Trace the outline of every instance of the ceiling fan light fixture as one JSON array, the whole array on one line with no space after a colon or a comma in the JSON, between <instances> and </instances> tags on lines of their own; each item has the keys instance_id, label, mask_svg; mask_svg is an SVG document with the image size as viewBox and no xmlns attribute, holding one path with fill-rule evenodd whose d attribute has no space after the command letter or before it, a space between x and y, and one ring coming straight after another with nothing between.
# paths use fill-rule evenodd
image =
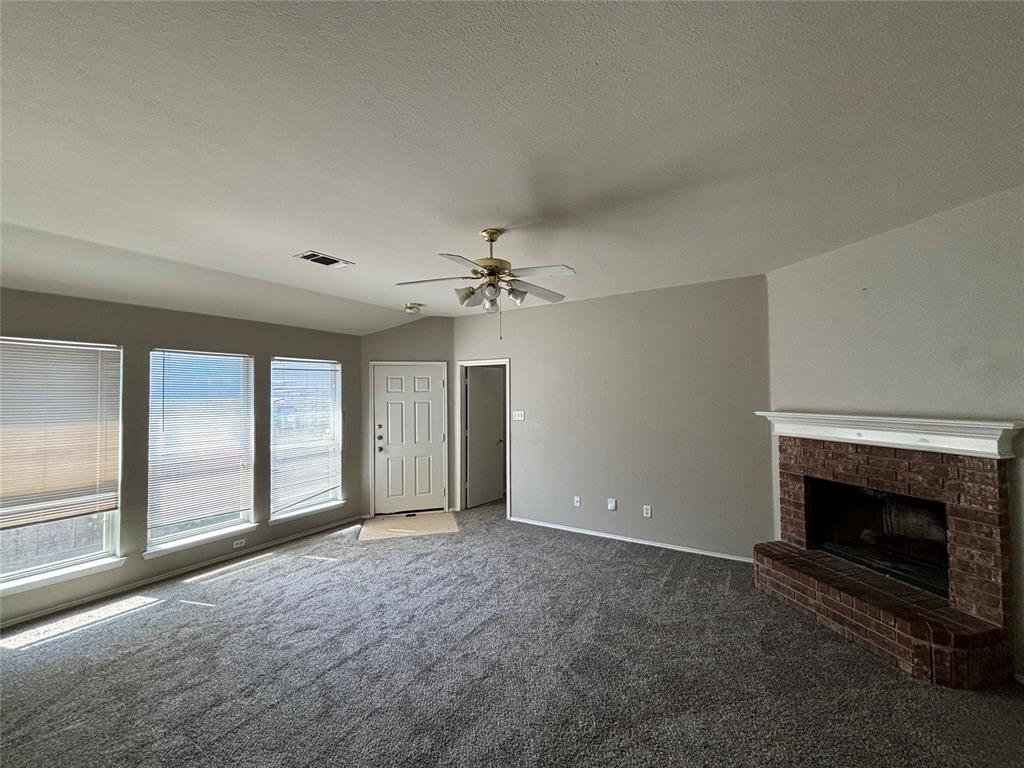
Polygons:
<instances>
[{"instance_id":1,"label":"ceiling fan light fixture","mask_svg":"<svg viewBox=\"0 0 1024 768\"><path fill-rule=\"evenodd\" d=\"M490 313L494 313L498 311L498 298L486 298L483 302L483 307L485 312Z\"/></svg>"},{"instance_id":2,"label":"ceiling fan light fixture","mask_svg":"<svg viewBox=\"0 0 1024 768\"><path fill-rule=\"evenodd\" d=\"M455 289L455 293L460 306L467 306L474 296L477 290L475 287L469 286Z\"/></svg>"},{"instance_id":3,"label":"ceiling fan light fixture","mask_svg":"<svg viewBox=\"0 0 1024 768\"><path fill-rule=\"evenodd\" d=\"M509 297L517 307L521 306L528 296L527 292L511 286L507 291Z\"/></svg>"},{"instance_id":4,"label":"ceiling fan light fixture","mask_svg":"<svg viewBox=\"0 0 1024 768\"><path fill-rule=\"evenodd\" d=\"M496 283L490 282L486 282L480 289L485 300L496 300L500 295L500 288Z\"/></svg>"}]
</instances>

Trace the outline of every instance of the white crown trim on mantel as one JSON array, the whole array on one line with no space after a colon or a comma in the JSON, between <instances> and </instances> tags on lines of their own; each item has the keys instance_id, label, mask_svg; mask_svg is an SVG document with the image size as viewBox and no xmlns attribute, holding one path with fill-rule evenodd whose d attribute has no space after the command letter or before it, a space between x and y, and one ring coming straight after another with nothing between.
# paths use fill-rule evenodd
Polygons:
<instances>
[{"instance_id":1,"label":"white crown trim on mantel","mask_svg":"<svg viewBox=\"0 0 1024 768\"><path fill-rule=\"evenodd\" d=\"M1015 456L1012 444L1015 436L1024 426L1024 422L1016 419L995 421L934 419L763 411L759 411L755 414L764 417L772 422L773 435L779 435L865 444L989 458L1011 458Z\"/></svg>"}]
</instances>

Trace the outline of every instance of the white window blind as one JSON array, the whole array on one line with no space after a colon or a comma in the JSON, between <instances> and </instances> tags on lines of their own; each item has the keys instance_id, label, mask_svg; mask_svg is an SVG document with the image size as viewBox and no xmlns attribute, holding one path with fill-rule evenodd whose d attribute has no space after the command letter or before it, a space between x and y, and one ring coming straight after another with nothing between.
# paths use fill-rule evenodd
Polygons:
<instances>
[{"instance_id":1,"label":"white window blind","mask_svg":"<svg viewBox=\"0 0 1024 768\"><path fill-rule=\"evenodd\" d=\"M271 362L271 517L297 512L310 507L341 499L341 449L342 427L341 400L341 367L339 362L276 358Z\"/></svg>"},{"instance_id":2,"label":"white window blind","mask_svg":"<svg viewBox=\"0 0 1024 768\"><path fill-rule=\"evenodd\" d=\"M165 541L252 519L253 490L253 393L252 360L249 356L164 350L155 350L150 353L149 448L149 542Z\"/></svg>"},{"instance_id":3,"label":"white window blind","mask_svg":"<svg viewBox=\"0 0 1024 768\"><path fill-rule=\"evenodd\" d=\"M9 529L76 518L116 509L119 501L121 348L110 346L4 338L0 340L0 529ZM46 560L46 553L37 553L42 562Z\"/></svg>"}]
</instances>

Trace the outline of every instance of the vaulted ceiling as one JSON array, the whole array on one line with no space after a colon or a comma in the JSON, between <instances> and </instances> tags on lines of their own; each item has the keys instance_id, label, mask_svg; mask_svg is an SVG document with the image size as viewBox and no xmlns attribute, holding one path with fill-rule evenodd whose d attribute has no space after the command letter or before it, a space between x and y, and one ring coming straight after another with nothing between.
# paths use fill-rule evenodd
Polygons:
<instances>
[{"instance_id":1,"label":"vaulted ceiling","mask_svg":"<svg viewBox=\"0 0 1024 768\"><path fill-rule=\"evenodd\" d=\"M436 251L484 256L483 226L507 228L496 253L520 266L557 262L575 265L577 276L536 280L574 299L762 273L1021 183L1024 176L1024 3L696 3L668 4L366 3L204 3L5 3L2 36L4 285L210 312L226 296L224 314L361 333L401 322L403 301L424 301L427 314L462 314L449 288L397 288L397 281L456 274ZM321 269L290 257L310 247L357 262L346 270Z\"/></svg>"}]
</instances>

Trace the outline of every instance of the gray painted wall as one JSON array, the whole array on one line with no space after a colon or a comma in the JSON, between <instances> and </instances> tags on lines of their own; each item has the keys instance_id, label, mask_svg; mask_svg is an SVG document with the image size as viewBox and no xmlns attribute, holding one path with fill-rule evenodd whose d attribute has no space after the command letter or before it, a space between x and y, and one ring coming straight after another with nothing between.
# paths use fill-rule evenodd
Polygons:
<instances>
[{"instance_id":1,"label":"gray painted wall","mask_svg":"<svg viewBox=\"0 0 1024 768\"><path fill-rule=\"evenodd\" d=\"M1024 415L1024 225L1022 188L1017 188L769 273L772 403L779 410L841 411L928 416L971 417Z\"/></svg>"},{"instance_id":2,"label":"gray painted wall","mask_svg":"<svg viewBox=\"0 0 1024 768\"><path fill-rule=\"evenodd\" d=\"M951 417L1024 417L1024 189L1016 188L768 274L771 357L772 405L777 410L865 413ZM1018 673L1024 672L1024 464L1018 460L1014 468L1017 496L1012 509L1015 545L1016 654Z\"/></svg>"},{"instance_id":3,"label":"gray painted wall","mask_svg":"<svg viewBox=\"0 0 1024 768\"><path fill-rule=\"evenodd\" d=\"M478 314L455 320L455 359L511 358L511 409L526 411L526 421L511 423L511 514L516 517L749 558L753 544L772 537L769 426L752 413L769 403L766 283L763 277L752 277L511 311L504 314L504 340L498 340L497 317ZM640 512L644 503L654 505L654 517L645 520ZM618 499L618 512L606 510L608 497ZM571 505L574 494L584 497L580 510Z\"/></svg>"},{"instance_id":4,"label":"gray painted wall","mask_svg":"<svg viewBox=\"0 0 1024 768\"><path fill-rule=\"evenodd\" d=\"M123 346L123 423L121 509L121 551L129 560L120 568L4 597L0 617L5 622L58 605L88 597L243 550L233 550L230 539L212 542L149 560L142 559L147 537L148 355L153 347L252 354L254 358L255 495L256 520L263 523L269 516L269 363L272 356L290 356L338 360L342 363L344 428L343 443L343 482L345 506L245 533L248 549L304 531L364 514L361 483L362 446L362 385L359 337L241 320L20 291L3 290L0 325L3 335L119 344Z\"/></svg>"}]
</instances>

